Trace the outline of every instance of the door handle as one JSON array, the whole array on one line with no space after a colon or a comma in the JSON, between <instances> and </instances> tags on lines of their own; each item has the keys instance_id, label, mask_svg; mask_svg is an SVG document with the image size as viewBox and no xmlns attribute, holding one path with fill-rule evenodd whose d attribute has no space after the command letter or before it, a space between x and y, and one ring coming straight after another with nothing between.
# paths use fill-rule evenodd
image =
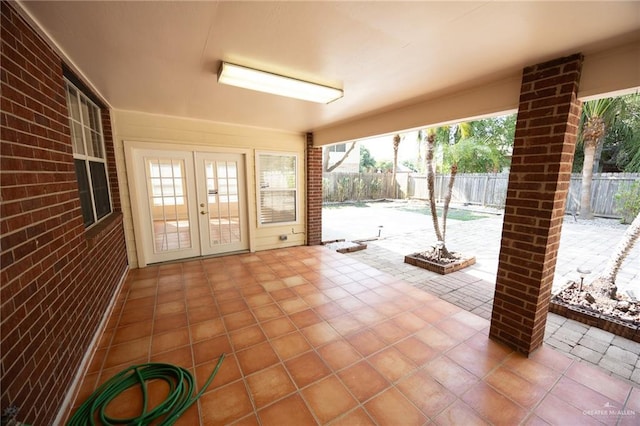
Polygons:
<instances>
[{"instance_id":1,"label":"door handle","mask_svg":"<svg viewBox=\"0 0 640 426\"><path fill-rule=\"evenodd\" d=\"M200 211L201 216L202 215L205 215L209 213L206 211Z\"/></svg>"}]
</instances>

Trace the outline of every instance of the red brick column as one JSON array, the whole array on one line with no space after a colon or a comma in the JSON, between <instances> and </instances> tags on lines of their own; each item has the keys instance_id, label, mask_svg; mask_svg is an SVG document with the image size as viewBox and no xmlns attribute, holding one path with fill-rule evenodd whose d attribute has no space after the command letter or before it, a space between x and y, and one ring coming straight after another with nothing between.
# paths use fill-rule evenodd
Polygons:
<instances>
[{"instance_id":1,"label":"red brick column","mask_svg":"<svg viewBox=\"0 0 640 426\"><path fill-rule=\"evenodd\" d=\"M524 68L513 152L507 195L494 303L491 322L490 337L528 355L542 345L555 268L581 110L581 103L576 99L583 58L580 54Z\"/></svg>"},{"instance_id":2,"label":"red brick column","mask_svg":"<svg viewBox=\"0 0 640 426\"><path fill-rule=\"evenodd\" d=\"M307 219L307 245L317 245L321 244L322 238L322 148L315 148L313 145L313 134L308 132L307 137Z\"/></svg>"}]
</instances>

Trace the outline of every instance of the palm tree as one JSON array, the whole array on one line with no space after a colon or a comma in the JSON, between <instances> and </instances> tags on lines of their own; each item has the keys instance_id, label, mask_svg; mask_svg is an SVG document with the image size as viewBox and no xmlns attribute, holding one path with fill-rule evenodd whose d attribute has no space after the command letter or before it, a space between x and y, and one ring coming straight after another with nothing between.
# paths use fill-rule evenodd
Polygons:
<instances>
[{"instance_id":1,"label":"palm tree","mask_svg":"<svg viewBox=\"0 0 640 426\"><path fill-rule=\"evenodd\" d=\"M442 218L442 232L443 242L445 241L446 235L447 215L448 217L449 208L452 197L453 187L458 169L457 158L449 158L450 162L450 176L444 200ZM459 134L465 137L470 129L470 125L467 123L460 123L453 126L443 126L442 130L448 134L448 143L444 144L443 155L444 156L451 150L447 149L456 145L456 136Z\"/></svg>"},{"instance_id":2,"label":"palm tree","mask_svg":"<svg viewBox=\"0 0 640 426\"><path fill-rule=\"evenodd\" d=\"M417 163L418 171L422 171L424 167L423 163L422 154L422 144L424 140L425 136L424 130L419 130L417 133L416 137L417 149Z\"/></svg>"},{"instance_id":3,"label":"palm tree","mask_svg":"<svg viewBox=\"0 0 640 426\"><path fill-rule=\"evenodd\" d=\"M446 248L443 235L441 232L437 213L435 197L435 174L433 158L434 158L436 130L432 128L427 130L426 147L426 153L425 157L427 172L427 184L429 196L429 202L432 221L437 240L437 241L442 243L442 249L441 251L443 256L447 257L449 254Z\"/></svg>"},{"instance_id":4,"label":"palm tree","mask_svg":"<svg viewBox=\"0 0 640 426\"><path fill-rule=\"evenodd\" d=\"M617 98L604 98L586 102L583 105L581 121L581 131L579 142L584 146L584 156L582 172L582 179L580 203L580 217L583 219L593 219L593 215L591 209L591 191L594 167L595 154L601 144L602 144L607 127L612 123L618 113L620 104Z\"/></svg>"},{"instance_id":5,"label":"palm tree","mask_svg":"<svg viewBox=\"0 0 640 426\"><path fill-rule=\"evenodd\" d=\"M449 258L453 257L446 247L446 232L447 218L450 204L452 197L454 183L458 168L454 161L450 167L450 175L447 192L444 199L442 218L442 227L441 229L437 214L435 195L435 180L434 157L436 134L438 129L432 129L427 130L426 149L427 181L429 196L430 210L435 233L439 244L440 257Z\"/></svg>"},{"instance_id":6,"label":"palm tree","mask_svg":"<svg viewBox=\"0 0 640 426\"><path fill-rule=\"evenodd\" d=\"M394 198L398 198L398 186L396 183L396 178L398 162L398 152L400 143L402 139L400 135L396 134L393 139L393 149L394 153L393 162L392 178L392 182L394 186Z\"/></svg>"},{"instance_id":7,"label":"palm tree","mask_svg":"<svg viewBox=\"0 0 640 426\"><path fill-rule=\"evenodd\" d=\"M428 129L426 141L426 153L427 183L432 220L436 237L441 246L441 257L452 257L446 246L446 237L447 219L456 177L459 170L467 172L477 172L479 167L484 169L481 171L496 170L504 163L504 153L494 144L490 143L490 137L486 136L481 140L473 136L473 128L472 123L465 122L454 125ZM442 223L441 227L436 211L434 153L437 139L443 142L444 167L449 169L450 176L443 202ZM420 130L418 140L420 141L420 135L424 133Z\"/></svg>"},{"instance_id":8,"label":"palm tree","mask_svg":"<svg viewBox=\"0 0 640 426\"><path fill-rule=\"evenodd\" d=\"M444 199L443 212L442 217L443 215L443 229L442 231L443 243L446 237L446 230L447 218L449 210L450 203L452 198L453 188L456 176L458 169L457 163L453 163L450 168L450 175L447 192Z\"/></svg>"}]
</instances>

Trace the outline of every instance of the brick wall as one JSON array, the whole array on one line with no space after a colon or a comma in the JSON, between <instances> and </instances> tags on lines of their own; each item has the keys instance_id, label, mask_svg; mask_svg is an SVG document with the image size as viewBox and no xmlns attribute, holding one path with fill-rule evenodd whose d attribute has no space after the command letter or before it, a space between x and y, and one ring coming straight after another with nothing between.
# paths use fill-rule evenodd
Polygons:
<instances>
[{"instance_id":1,"label":"brick wall","mask_svg":"<svg viewBox=\"0 0 640 426\"><path fill-rule=\"evenodd\" d=\"M490 336L525 354L529 354L542 345L561 231L570 179L581 108L577 93L583 57L579 54L526 68L523 74L513 153L509 179Z\"/></svg>"},{"instance_id":2,"label":"brick wall","mask_svg":"<svg viewBox=\"0 0 640 426\"><path fill-rule=\"evenodd\" d=\"M307 202L307 245L319 245L322 241L322 176L323 172L322 159L322 148L314 148L313 143L313 134L308 132L307 137Z\"/></svg>"},{"instance_id":3,"label":"brick wall","mask_svg":"<svg viewBox=\"0 0 640 426\"><path fill-rule=\"evenodd\" d=\"M61 60L15 11L10 3L2 1L1 6L1 36L0 197L0 243L1 387L1 410L13 404L20 408L18 419L27 423L45 425L53 422L69 389L121 279L126 272L126 255L111 131L108 110L102 115L105 134L114 211L108 218L87 232L83 225L74 167Z\"/></svg>"}]
</instances>

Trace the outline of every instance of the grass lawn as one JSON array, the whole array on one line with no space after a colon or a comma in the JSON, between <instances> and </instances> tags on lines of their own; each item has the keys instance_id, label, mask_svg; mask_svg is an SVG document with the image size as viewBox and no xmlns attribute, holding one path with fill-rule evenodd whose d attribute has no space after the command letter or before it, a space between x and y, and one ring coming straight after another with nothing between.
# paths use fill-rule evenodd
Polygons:
<instances>
[{"instance_id":1,"label":"grass lawn","mask_svg":"<svg viewBox=\"0 0 640 426\"><path fill-rule=\"evenodd\" d=\"M363 208L367 208L371 207L370 203L365 202L353 201L348 201L340 203L340 202L323 203L322 209L339 209L349 207Z\"/></svg>"},{"instance_id":2,"label":"grass lawn","mask_svg":"<svg viewBox=\"0 0 640 426\"><path fill-rule=\"evenodd\" d=\"M382 208L392 210L403 211L425 215L431 215L429 205L425 203L414 204L412 203L382 202L355 202L333 203L324 204L322 209L335 210L351 207L360 208ZM449 208L448 219L464 221L475 220L490 217L487 214L479 213L464 209ZM438 206L437 211L438 216L441 217L442 213L442 208Z\"/></svg>"},{"instance_id":3,"label":"grass lawn","mask_svg":"<svg viewBox=\"0 0 640 426\"><path fill-rule=\"evenodd\" d=\"M466 221L475 220L484 218L489 217L488 215L467 210L461 209L450 208L448 214L447 219ZM395 207L400 210L405 211L427 215L432 215L429 206L415 205L417 206L407 206ZM438 206L437 211L438 217L442 217L442 208Z\"/></svg>"}]
</instances>

